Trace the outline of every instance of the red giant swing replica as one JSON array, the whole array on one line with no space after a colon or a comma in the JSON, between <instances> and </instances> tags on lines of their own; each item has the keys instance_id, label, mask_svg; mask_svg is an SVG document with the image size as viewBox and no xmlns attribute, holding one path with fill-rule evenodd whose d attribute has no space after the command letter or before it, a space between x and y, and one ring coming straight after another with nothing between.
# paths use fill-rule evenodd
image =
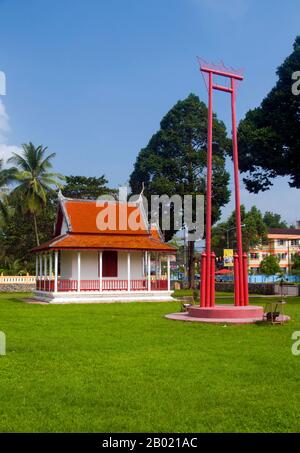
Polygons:
<instances>
[{"instance_id":1,"label":"red giant swing replica","mask_svg":"<svg viewBox=\"0 0 300 453\"><path fill-rule=\"evenodd\" d=\"M182 320L218 323L252 323L263 320L263 308L259 306L249 306L248 293L248 271L247 254L243 253L241 217L240 210L240 197L239 174L236 116L236 93L238 84L243 80L243 76L237 71L207 63L199 58L200 68L208 90L208 125L207 148L207 181L206 204L206 248L201 257L201 275L200 306L196 305L190 306L186 313L176 313L167 315L168 318ZM215 305L215 254L211 249L211 236L212 188L212 154L213 132L213 110L212 103L214 89L230 94L231 100L232 134L234 175L237 252L234 256L234 305L224 304ZM220 77L229 82L229 86L220 85L213 80Z\"/></svg>"}]
</instances>

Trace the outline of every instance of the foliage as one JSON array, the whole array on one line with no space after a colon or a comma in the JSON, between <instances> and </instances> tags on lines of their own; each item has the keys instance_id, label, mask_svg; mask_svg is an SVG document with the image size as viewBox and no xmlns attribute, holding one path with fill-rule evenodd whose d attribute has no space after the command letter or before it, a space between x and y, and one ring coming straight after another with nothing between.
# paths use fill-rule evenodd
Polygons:
<instances>
[{"instance_id":1,"label":"foliage","mask_svg":"<svg viewBox=\"0 0 300 453\"><path fill-rule=\"evenodd\" d=\"M282 271L279 265L279 261L276 255L268 255L263 258L263 259L260 264L260 273L264 274L265 275L274 275Z\"/></svg>"},{"instance_id":2,"label":"foliage","mask_svg":"<svg viewBox=\"0 0 300 453\"><path fill-rule=\"evenodd\" d=\"M181 196L201 194L205 193L207 158L207 106L191 93L184 101L178 101L164 117L161 122L159 131L152 136L147 146L141 150L137 157L130 179L130 184L133 194L141 192L142 183L146 184L144 195L149 199L152 194L160 195L165 194L171 197L176 194ZM230 194L228 189L229 175L225 168L225 153L230 143L227 138L225 125L214 114L213 123L214 146L213 153L213 197L212 204L213 210L212 214L214 223L220 216L221 209L229 200ZM192 285L194 273L194 242L189 242L189 280ZM164 230L165 239L169 240L173 235L175 231L171 221L171 230Z\"/></svg>"},{"instance_id":3,"label":"foliage","mask_svg":"<svg viewBox=\"0 0 300 453\"><path fill-rule=\"evenodd\" d=\"M60 181L64 179L62 175L48 171L52 168L51 160L55 157L55 153L46 156L47 148L40 145L36 148L31 142L22 145L23 151L22 155L15 153L9 160L10 163L14 163L18 169L15 175L19 183L14 192L19 194L22 201L21 209L23 213L29 213L33 216L36 244L39 245L40 241L37 223L37 214L43 210L47 203L47 194L54 191L53 187L60 187Z\"/></svg>"},{"instance_id":4,"label":"foliage","mask_svg":"<svg viewBox=\"0 0 300 453\"><path fill-rule=\"evenodd\" d=\"M0 197L0 226L7 220L8 216L8 212L7 195L5 194L1 194Z\"/></svg>"},{"instance_id":5,"label":"foliage","mask_svg":"<svg viewBox=\"0 0 300 453\"><path fill-rule=\"evenodd\" d=\"M31 273L35 274L35 263L34 258L30 251L36 244L34 226L30 212L23 212L23 206L24 202L21 192L13 192L8 195L7 201L9 208L8 217L0 229L0 267L7 268L6 264L6 260L12 262L15 260L21 260L23 269ZM46 206L42 210L37 213L36 219L39 230L40 241L44 242L52 238L54 231L54 223L56 214L57 196L56 192L52 192L47 195Z\"/></svg>"},{"instance_id":6,"label":"foliage","mask_svg":"<svg viewBox=\"0 0 300 453\"><path fill-rule=\"evenodd\" d=\"M0 191L3 186L5 186L11 182L15 179L15 175L16 169L13 167L8 168L4 168L4 163L3 159L0 159Z\"/></svg>"},{"instance_id":7,"label":"foliage","mask_svg":"<svg viewBox=\"0 0 300 453\"><path fill-rule=\"evenodd\" d=\"M111 189L106 185L108 182L104 175L99 177L95 177L75 176L71 175L65 177L65 184L62 188L63 195L70 198L91 199L96 199L100 196L106 194L115 195L115 190Z\"/></svg>"},{"instance_id":8,"label":"foliage","mask_svg":"<svg viewBox=\"0 0 300 453\"><path fill-rule=\"evenodd\" d=\"M240 123L238 131L239 139L239 159L240 169L244 172L248 172L244 180L248 190L255 193L269 189L272 184L272 180L277 176L290 176L290 183L292 187L300 188L300 132L300 95L296 96L292 92L292 74L300 69L300 35L294 42L293 51L284 61L277 70L278 81L275 86L264 99L259 107L249 111Z\"/></svg>"},{"instance_id":9,"label":"foliage","mask_svg":"<svg viewBox=\"0 0 300 453\"><path fill-rule=\"evenodd\" d=\"M282 219L280 214L277 214L270 211L266 211L263 217L263 221L265 225L269 228L287 228L288 226L286 222Z\"/></svg>"},{"instance_id":10,"label":"foliage","mask_svg":"<svg viewBox=\"0 0 300 453\"><path fill-rule=\"evenodd\" d=\"M5 267L0 269L0 273L4 275L26 275L28 271L26 271L28 270L23 268L23 264L21 260L22 259L14 259L10 257L6 256L4 260L4 265Z\"/></svg>"},{"instance_id":11,"label":"foliage","mask_svg":"<svg viewBox=\"0 0 300 453\"><path fill-rule=\"evenodd\" d=\"M0 179L2 186L14 180L19 184L11 192L2 197L3 215L0 216L0 267L3 274L35 273L35 258L29 251L37 245L37 235L39 242L45 242L53 238L57 204L57 194L53 187L61 187L61 182L65 179L59 174L48 171L52 168L51 161L55 154L46 155L47 148L40 146L36 148L31 143L23 146L23 152L21 156L15 154L11 160L19 167L3 170L0 161ZM66 195L76 198L93 198L108 192L113 195L114 191L106 187L107 180L103 176L99 178L93 178L70 176L66 178ZM34 222L31 221L34 216Z\"/></svg>"},{"instance_id":12,"label":"foliage","mask_svg":"<svg viewBox=\"0 0 300 453\"><path fill-rule=\"evenodd\" d=\"M300 271L300 254L297 253L293 255L292 260L292 271L298 271L296 272Z\"/></svg>"},{"instance_id":13,"label":"foliage","mask_svg":"<svg viewBox=\"0 0 300 453\"><path fill-rule=\"evenodd\" d=\"M2 189L6 188L7 185L12 182L15 178L16 169L14 167L8 168L4 168L4 163L3 159L0 159L0 214L1 218L5 220L7 217L8 211L7 213L6 192Z\"/></svg>"},{"instance_id":14,"label":"foliage","mask_svg":"<svg viewBox=\"0 0 300 453\"><path fill-rule=\"evenodd\" d=\"M254 206L247 212L244 206L241 204L241 222L244 227L242 228L243 248L246 253L252 247L256 246L266 241L267 237L267 230L261 211ZM236 249L237 246L236 241L236 225L235 212L234 210L226 221L218 224L212 230L212 244L216 251L217 256L222 256L224 248L227 248L227 232L228 230L229 244L229 248Z\"/></svg>"}]
</instances>

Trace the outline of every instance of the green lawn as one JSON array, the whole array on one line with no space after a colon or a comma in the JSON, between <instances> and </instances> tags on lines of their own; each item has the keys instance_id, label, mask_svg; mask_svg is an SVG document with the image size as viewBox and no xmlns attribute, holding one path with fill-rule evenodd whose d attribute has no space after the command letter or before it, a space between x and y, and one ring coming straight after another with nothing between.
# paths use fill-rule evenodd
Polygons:
<instances>
[{"instance_id":1,"label":"green lawn","mask_svg":"<svg viewBox=\"0 0 300 453\"><path fill-rule=\"evenodd\" d=\"M209 325L166 320L163 315L178 310L179 303L154 303L63 305L29 305L20 301L21 295L0 295L0 329L7 335L7 355L0 357L0 431L64 431L97 432L144 431L148 432L225 431L300 431L300 356L291 355L292 332L300 329L300 299L290 299L286 310L292 317L292 321L284 326L247 325L235 326ZM261 298L255 302L262 304Z\"/></svg>"}]
</instances>

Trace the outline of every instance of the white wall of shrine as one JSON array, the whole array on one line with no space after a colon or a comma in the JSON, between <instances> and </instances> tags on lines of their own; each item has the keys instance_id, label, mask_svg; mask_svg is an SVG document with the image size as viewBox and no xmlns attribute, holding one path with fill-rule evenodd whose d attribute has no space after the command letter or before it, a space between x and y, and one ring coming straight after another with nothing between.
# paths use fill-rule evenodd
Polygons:
<instances>
[{"instance_id":1,"label":"white wall of shrine","mask_svg":"<svg viewBox=\"0 0 300 453\"><path fill-rule=\"evenodd\" d=\"M80 265L81 280L96 280L99 278L98 273L98 262L99 258L98 251L81 251L81 267ZM71 279L76 280L78 273L78 262L77 251L61 251L60 268L60 275L62 279ZM130 252L130 273L131 279L140 279L144 277L143 270L144 257L144 252ZM116 279L127 280L127 252L118 252L118 277L111 277L111 279Z\"/></svg>"},{"instance_id":2,"label":"white wall of shrine","mask_svg":"<svg viewBox=\"0 0 300 453\"><path fill-rule=\"evenodd\" d=\"M170 272L170 256L165 255L160 257L158 253L140 252L118 252L118 276L109 278L112 282L107 282L108 277L98 278L98 266L103 265L103 260L99 259L98 251L78 251L74 250L49 253L41 253L36 255L36 298L50 303L83 302L103 302L109 302L118 301L123 302L148 300L155 301L171 301ZM167 275L160 281L160 258L167 262ZM155 270L157 278L152 280L152 276ZM80 279L78 279L78 269L80 273ZM130 279L133 284L128 284ZM102 286L105 282L106 287Z\"/></svg>"},{"instance_id":3,"label":"white wall of shrine","mask_svg":"<svg viewBox=\"0 0 300 453\"><path fill-rule=\"evenodd\" d=\"M130 252L130 269L131 279L139 279L143 278L143 252ZM118 278L123 279L127 279L127 252L118 252Z\"/></svg>"}]
</instances>

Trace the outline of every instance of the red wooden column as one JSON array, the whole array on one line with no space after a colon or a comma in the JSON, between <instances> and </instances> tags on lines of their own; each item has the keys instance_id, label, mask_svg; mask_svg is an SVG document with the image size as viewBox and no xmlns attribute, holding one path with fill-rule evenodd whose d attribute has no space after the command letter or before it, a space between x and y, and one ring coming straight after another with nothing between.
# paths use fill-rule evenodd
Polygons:
<instances>
[{"instance_id":1,"label":"red wooden column","mask_svg":"<svg viewBox=\"0 0 300 453\"><path fill-rule=\"evenodd\" d=\"M237 254L235 254L234 257L234 300L235 306L239 306L240 304L240 291L239 272L239 259Z\"/></svg>"},{"instance_id":2,"label":"red wooden column","mask_svg":"<svg viewBox=\"0 0 300 453\"><path fill-rule=\"evenodd\" d=\"M239 275L239 290L240 298L239 305L244 305L244 283L243 260L242 237L241 219L240 204L240 191L239 178L238 155L237 132L236 122L235 87L235 82L233 78L231 78L231 99L232 121L232 131L233 153L234 174L235 196L235 210L236 220L237 242L238 262L238 266L237 271Z\"/></svg>"},{"instance_id":3,"label":"red wooden column","mask_svg":"<svg viewBox=\"0 0 300 453\"><path fill-rule=\"evenodd\" d=\"M249 301L249 297L248 292L249 294L248 287L248 257L246 253L244 253L243 256L243 270L244 288L244 304L245 306L248 305Z\"/></svg>"},{"instance_id":4,"label":"red wooden column","mask_svg":"<svg viewBox=\"0 0 300 453\"><path fill-rule=\"evenodd\" d=\"M200 305L201 307L205 307L206 305L206 261L207 257L205 252L203 252L201 256L201 281L200 300Z\"/></svg>"},{"instance_id":5,"label":"red wooden column","mask_svg":"<svg viewBox=\"0 0 300 453\"><path fill-rule=\"evenodd\" d=\"M214 307L215 305L215 255L214 251L211 255L210 259L211 261L211 276L210 292L211 290L210 297L210 307Z\"/></svg>"},{"instance_id":6,"label":"red wooden column","mask_svg":"<svg viewBox=\"0 0 300 453\"><path fill-rule=\"evenodd\" d=\"M211 304L211 223L212 201L212 142L213 120L213 110L212 106L213 88L213 76L211 72L209 74L209 79L208 92L209 96L208 103L208 128L207 151L207 173L206 196L206 257L207 255L206 264L206 279L205 277L206 284L205 301L205 305L209 307Z\"/></svg>"}]
</instances>

